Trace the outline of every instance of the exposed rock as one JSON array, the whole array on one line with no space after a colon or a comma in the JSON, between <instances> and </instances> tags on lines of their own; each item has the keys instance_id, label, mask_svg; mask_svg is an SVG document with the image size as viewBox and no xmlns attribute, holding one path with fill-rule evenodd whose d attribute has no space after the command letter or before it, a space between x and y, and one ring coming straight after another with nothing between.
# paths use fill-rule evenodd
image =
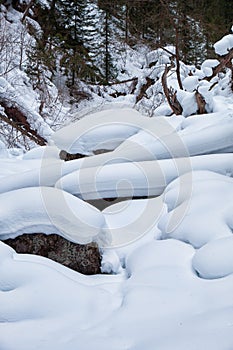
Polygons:
<instances>
[{"instance_id":1,"label":"exposed rock","mask_svg":"<svg viewBox=\"0 0 233 350\"><path fill-rule=\"evenodd\" d=\"M23 253L39 255L46 257L74 270L87 275L96 274L100 273L101 258L97 244L93 243L85 245L81 245L73 243L56 234L47 235L40 233L33 234L24 234L13 239L8 239L3 242L7 244L17 251L17 253Z\"/></svg>"},{"instance_id":2,"label":"exposed rock","mask_svg":"<svg viewBox=\"0 0 233 350\"><path fill-rule=\"evenodd\" d=\"M84 155L79 153L73 154L66 152L65 150L61 150L59 154L60 159L65 161L69 161L72 160L87 157Z\"/></svg>"}]
</instances>

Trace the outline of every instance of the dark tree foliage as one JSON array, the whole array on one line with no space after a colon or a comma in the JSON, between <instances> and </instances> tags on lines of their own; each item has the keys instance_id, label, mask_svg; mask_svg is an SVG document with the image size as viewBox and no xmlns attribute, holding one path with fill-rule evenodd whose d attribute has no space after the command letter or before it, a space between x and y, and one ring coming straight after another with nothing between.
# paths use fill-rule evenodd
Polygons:
<instances>
[{"instance_id":1,"label":"dark tree foliage","mask_svg":"<svg viewBox=\"0 0 233 350\"><path fill-rule=\"evenodd\" d=\"M47 66L52 73L56 73L56 69L61 69L66 78L67 86L75 86L80 79L89 82L110 83L116 75L113 58L113 48L117 46L116 33L119 29L121 40L132 46L141 42L149 45L153 48L169 45L175 45L179 51L180 59L187 63L193 63L197 65L207 57L213 56L213 43L222 36L228 33L232 24L233 12L233 6L229 0L178 0L174 1L166 0L77 0L48 0L49 8L41 5L40 0L33 0L31 10L26 14L35 18L41 26L42 34L35 33L36 44L31 54L34 76L41 65ZM2 0L2 3L9 7L13 7L24 12L26 11L24 2L15 0Z\"/></svg>"}]
</instances>

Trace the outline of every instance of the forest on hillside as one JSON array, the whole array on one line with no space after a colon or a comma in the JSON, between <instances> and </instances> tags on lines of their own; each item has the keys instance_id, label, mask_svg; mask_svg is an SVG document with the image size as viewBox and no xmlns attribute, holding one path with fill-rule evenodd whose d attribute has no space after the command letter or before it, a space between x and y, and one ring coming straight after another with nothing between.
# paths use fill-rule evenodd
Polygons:
<instances>
[{"instance_id":1,"label":"forest on hillside","mask_svg":"<svg viewBox=\"0 0 233 350\"><path fill-rule=\"evenodd\" d=\"M127 97L144 114L151 116L166 99L171 109L165 113L183 114L182 104L176 97L177 90L176 86L169 86L167 79L176 73L179 89L183 90L182 79L197 72L207 59L219 59L218 65L212 75L232 69L231 56L221 57L216 53L213 46L215 42L231 31L233 11L229 1L198 1L138 0L134 1L86 0L77 1L55 0L2 0L0 16L0 77L3 90L0 95L1 117L0 137L3 142L12 147L17 146L29 148L36 144L41 145L47 144L48 135L68 121L77 118L75 112L79 113L79 118L98 108L104 103ZM197 95L198 110L193 112L208 112L203 95ZM211 75L198 78L211 80ZM25 94L31 95L25 100ZM29 99L32 106L27 106Z\"/></svg>"},{"instance_id":2,"label":"forest on hillside","mask_svg":"<svg viewBox=\"0 0 233 350\"><path fill-rule=\"evenodd\" d=\"M229 32L233 15L233 9L229 1L189 0L170 1L166 0L130 0L126 1L120 0L113 1L109 0L83 0L79 1L51 0L47 1L33 0L28 3L21 0L11 1L7 0L2 2L24 13L22 20L27 22L27 16L37 21L41 28L40 32L28 22L29 30L36 40L29 53L29 73L33 76L34 84L39 83L40 69L44 66L48 68L54 76L58 69L63 73L69 86L75 86L78 79L88 82L97 82L107 84L113 81L117 76L117 68L114 61L115 57L114 53L124 49L124 43L132 47L142 44L149 45L151 49L172 45L177 46L181 60L187 64L200 64L205 58L213 56L213 43L218 39Z\"/></svg>"}]
</instances>

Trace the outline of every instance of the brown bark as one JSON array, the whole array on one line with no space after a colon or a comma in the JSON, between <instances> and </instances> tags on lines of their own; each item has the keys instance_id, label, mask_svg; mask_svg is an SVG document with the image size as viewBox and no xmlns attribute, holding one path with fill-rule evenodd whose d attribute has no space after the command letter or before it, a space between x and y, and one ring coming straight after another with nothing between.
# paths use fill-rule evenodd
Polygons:
<instances>
[{"instance_id":1,"label":"brown bark","mask_svg":"<svg viewBox=\"0 0 233 350\"><path fill-rule=\"evenodd\" d=\"M176 52L175 50L176 64L176 72L178 84L180 89L183 90L183 87L181 79L180 68L180 61L179 44L179 32L177 27L175 28L176 36L175 44Z\"/></svg>"},{"instance_id":2,"label":"brown bark","mask_svg":"<svg viewBox=\"0 0 233 350\"><path fill-rule=\"evenodd\" d=\"M30 10L30 9L34 3L35 1L36 0L31 0L27 6L24 13L22 18L21 21L23 23L28 15Z\"/></svg>"},{"instance_id":3,"label":"brown bark","mask_svg":"<svg viewBox=\"0 0 233 350\"><path fill-rule=\"evenodd\" d=\"M231 49L227 55L223 56L220 57L220 62L217 66L213 68L213 74L209 77L204 78L209 81L219 73L226 67L232 69L233 50L233 49Z\"/></svg>"},{"instance_id":4,"label":"brown bark","mask_svg":"<svg viewBox=\"0 0 233 350\"><path fill-rule=\"evenodd\" d=\"M38 134L36 130L33 130L28 122L26 117L23 113L19 108L20 107L12 106L8 106L6 102L2 101L0 104L4 109L6 114L0 113L0 119L10 125L17 130L23 135L28 137L30 139L37 144L42 146L46 145L47 141L41 136Z\"/></svg>"},{"instance_id":5,"label":"brown bark","mask_svg":"<svg viewBox=\"0 0 233 350\"><path fill-rule=\"evenodd\" d=\"M206 102L202 95L197 91L196 90L195 95L198 107L198 109L197 113L199 114L203 114L207 113L206 110L205 105L206 107Z\"/></svg>"},{"instance_id":6,"label":"brown bark","mask_svg":"<svg viewBox=\"0 0 233 350\"><path fill-rule=\"evenodd\" d=\"M164 72L162 76L162 84L164 92L165 95L169 105L171 108L174 114L178 115L182 114L183 109L178 100L176 96L176 91L172 91L174 90L168 88L167 83L167 75L170 70L171 70L172 66L166 66Z\"/></svg>"},{"instance_id":7,"label":"brown bark","mask_svg":"<svg viewBox=\"0 0 233 350\"><path fill-rule=\"evenodd\" d=\"M146 83L142 85L138 95L136 97L136 103L138 103L146 94L147 89L155 83L155 80L149 77L146 77Z\"/></svg>"}]
</instances>

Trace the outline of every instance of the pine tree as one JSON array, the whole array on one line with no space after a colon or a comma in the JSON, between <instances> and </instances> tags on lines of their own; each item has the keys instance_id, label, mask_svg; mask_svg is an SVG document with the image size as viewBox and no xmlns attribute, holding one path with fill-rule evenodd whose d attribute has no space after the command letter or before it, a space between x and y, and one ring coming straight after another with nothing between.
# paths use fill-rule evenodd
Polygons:
<instances>
[{"instance_id":1,"label":"pine tree","mask_svg":"<svg viewBox=\"0 0 233 350\"><path fill-rule=\"evenodd\" d=\"M115 76L115 70L113 62L112 48L109 43L114 41L113 34L112 21L112 17L110 9L110 2L105 0L99 0L98 3L100 14L100 21L101 25L99 29L100 34L99 51L99 55L100 69L104 77L103 84L108 84Z\"/></svg>"}]
</instances>

